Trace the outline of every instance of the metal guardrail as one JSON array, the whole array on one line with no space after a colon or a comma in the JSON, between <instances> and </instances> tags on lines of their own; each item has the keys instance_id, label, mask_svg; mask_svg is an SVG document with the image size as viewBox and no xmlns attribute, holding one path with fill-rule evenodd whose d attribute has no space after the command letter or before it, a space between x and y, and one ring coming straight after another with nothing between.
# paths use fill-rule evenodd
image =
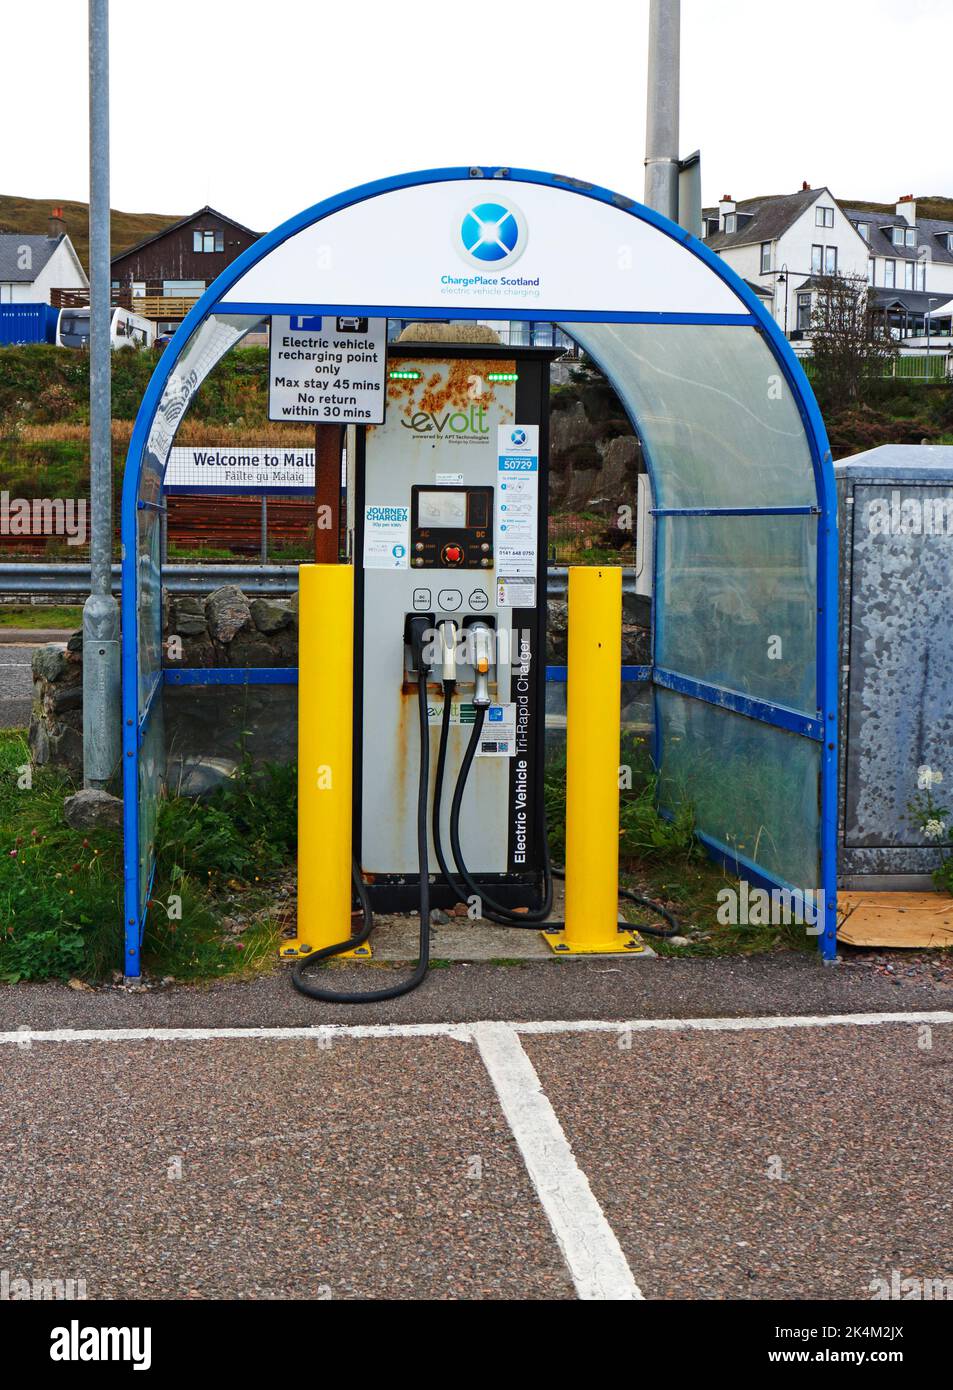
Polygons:
<instances>
[{"instance_id":1,"label":"metal guardrail","mask_svg":"<svg viewBox=\"0 0 953 1390\"><path fill-rule=\"evenodd\" d=\"M293 594L298 588L298 565L172 564L165 567L163 573L163 584L172 595L208 594L225 584L235 584L248 594ZM60 598L73 595L81 602L89 592L90 568L88 564L71 562L47 563L0 563L0 596L23 596L29 599L45 596ZM550 568L548 574L548 591L551 597L564 597L567 590L567 568L560 566ZM635 594L635 570L623 567L623 591L627 594ZM120 590L120 566L112 565L112 588L117 595Z\"/></svg>"}]
</instances>

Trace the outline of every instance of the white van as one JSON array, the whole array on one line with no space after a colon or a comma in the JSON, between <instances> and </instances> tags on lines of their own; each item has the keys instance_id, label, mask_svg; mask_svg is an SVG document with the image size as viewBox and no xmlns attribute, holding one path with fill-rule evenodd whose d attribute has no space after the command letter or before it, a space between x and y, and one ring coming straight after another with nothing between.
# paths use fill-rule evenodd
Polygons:
<instances>
[{"instance_id":1,"label":"white van","mask_svg":"<svg viewBox=\"0 0 953 1390\"><path fill-rule=\"evenodd\" d=\"M113 349L125 347L152 347L155 337L155 325L149 320L128 310L117 308L112 311L110 329L110 344ZM60 311L55 340L58 346L81 348L88 348L90 331L90 308L67 308Z\"/></svg>"}]
</instances>

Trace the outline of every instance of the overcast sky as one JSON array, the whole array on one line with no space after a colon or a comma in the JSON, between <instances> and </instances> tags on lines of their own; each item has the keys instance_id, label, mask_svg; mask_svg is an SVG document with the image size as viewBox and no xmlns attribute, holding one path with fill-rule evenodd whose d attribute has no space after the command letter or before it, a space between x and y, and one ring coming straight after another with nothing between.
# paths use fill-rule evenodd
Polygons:
<instances>
[{"instance_id":1,"label":"overcast sky","mask_svg":"<svg viewBox=\"0 0 953 1390\"><path fill-rule=\"evenodd\" d=\"M123 210L186 214L207 202L261 232L327 195L381 175L447 164L508 164L575 175L637 197L642 196L648 0L514 0L496 5L425 0L267 0L111 0L112 204ZM701 147L705 202L827 184L838 197L890 201L907 192L953 195L953 154L948 71L953 45L953 0L682 0L682 154ZM84 0L31 0L2 7L3 80L0 84L0 193L51 199L88 198L86 8Z\"/></svg>"}]
</instances>

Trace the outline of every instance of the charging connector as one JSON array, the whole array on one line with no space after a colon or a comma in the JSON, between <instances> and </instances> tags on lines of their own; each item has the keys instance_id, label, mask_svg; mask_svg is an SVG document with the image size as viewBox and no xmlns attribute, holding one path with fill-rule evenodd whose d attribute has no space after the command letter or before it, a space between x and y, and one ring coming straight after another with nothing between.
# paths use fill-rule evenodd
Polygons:
<instances>
[{"instance_id":1,"label":"charging connector","mask_svg":"<svg viewBox=\"0 0 953 1390\"><path fill-rule=\"evenodd\" d=\"M479 620L470 624L468 630L468 637L472 647L472 661L474 672L474 690L473 703L476 708L487 708L490 703L489 681L494 652L494 633L487 623Z\"/></svg>"}]
</instances>

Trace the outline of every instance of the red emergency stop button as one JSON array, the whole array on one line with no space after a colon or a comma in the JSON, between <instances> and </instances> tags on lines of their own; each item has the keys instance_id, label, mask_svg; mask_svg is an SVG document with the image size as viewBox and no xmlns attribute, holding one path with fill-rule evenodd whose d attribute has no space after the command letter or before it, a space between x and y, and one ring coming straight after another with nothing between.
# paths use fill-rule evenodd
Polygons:
<instances>
[{"instance_id":1,"label":"red emergency stop button","mask_svg":"<svg viewBox=\"0 0 953 1390\"><path fill-rule=\"evenodd\" d=\"M445 563L449 565L457 565L461 563L463 559L463 552L460 546L455 544L448 544L443 547L442 554Z\"/></svg>"}]
</instances>

